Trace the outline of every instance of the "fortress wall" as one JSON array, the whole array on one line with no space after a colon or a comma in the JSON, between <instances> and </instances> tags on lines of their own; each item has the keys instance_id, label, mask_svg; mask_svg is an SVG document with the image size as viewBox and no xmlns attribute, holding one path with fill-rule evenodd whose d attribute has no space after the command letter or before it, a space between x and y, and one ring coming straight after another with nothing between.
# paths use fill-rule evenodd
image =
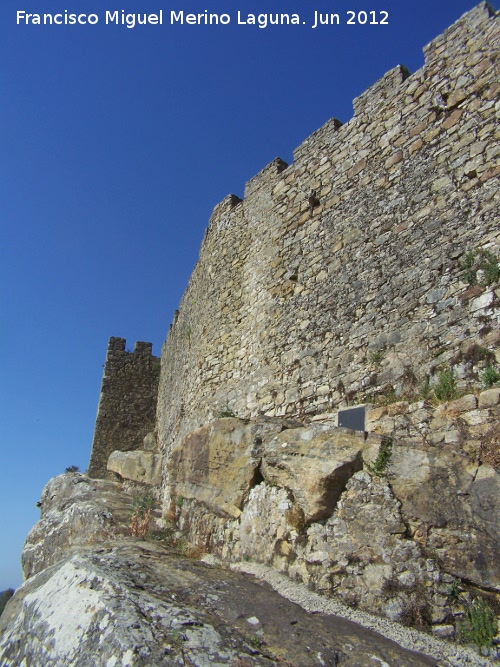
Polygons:
<instances>
[{"instance_id":1,"label":"fortress wall","mask_svg":"<svg viewBox=\"0 0 500 667\"><path fill-rule=\"evenodd\" d=\"M466 252L483 247L499 254L498 202L500 173L499 158L499 20L486 3L479 4L425 48L426 65L412 75L397 66L354 101L354 117L343 126L333 118L296 149L292 166L276 159L246 185L244 201L230 194L213 212L195 268L162 351L157 426L159 440L165 452L212 417L231 412L241 417L320 414L355 400L366 401L394 386L400 395L451 363L457 364L457 350L465 339L492 348L498 345L499 287L469 287L461 262Z\"/></svg>"},{"instance_id":2,"label":"fortress wall","mask_svg":"<svg viewBox=\"0 0 500 667\"><path fill-rule=\"evenodd\" d=\"M122 338L111 337L109 341L105 365L88 474L92 477L103 478L107 473L107 463L110 453L116 450L125 451L139 449L147 433L154 430L160 366L160 359L152 355L152 343L136 342L133 353L125 350L126 340Z\"/></svg>"}]
</instances>

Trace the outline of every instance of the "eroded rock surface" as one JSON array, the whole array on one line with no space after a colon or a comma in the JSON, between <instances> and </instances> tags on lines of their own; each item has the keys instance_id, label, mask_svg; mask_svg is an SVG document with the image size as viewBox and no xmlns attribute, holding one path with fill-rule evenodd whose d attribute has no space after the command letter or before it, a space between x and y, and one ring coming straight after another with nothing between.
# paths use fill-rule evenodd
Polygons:
<instances>
[{"instance_id":1,"label":"eroded rock surface","mask_svg":"<svg viewBox=\"0 0 500 667\"><path fill-rule=\"evenodd\" d=\"M112 452L108 460L107 466L107 470L118 474L121 478L145 484L151 485L159 483L160 477L161 457L153 451L139 450L125 452L119 451Z\"/></svg>"},{"instance_id":2,"label":"eroded rock surface","mask_svg":"<svg viewBox=\"0 0 500 667\"><path fill-rule=\"evenodd\" d=\"M498 512L500 478L492 467L468 456L460 443L433 444L429 438L413 433L395 438L373 434L363 434L335 427L332 423L289 424L275 432L280 420L275 419L271 429L264 431L261 424L232 419L220 419L188 436L169 464L170 493L183 501L175 505L176 522L191 544L233 562L244 558L271 565L321 592L339 597L349 604L411 624L436 627L436 633L456 622L451 584L463 580L490 591L500 589L499 553L500 543ZM394 420L402 419L403 404L381 410ZM457 413L456 402L438 409L436 419ZM383 466L379 458L383 446L388 448ZM226 508L235 507L235 512L221 512L221 497ZM425 410L411 412L414 421ZM473 402L464 396L464 410Z\"/></svg>"},{"instance_id":3,"label":"eroded rock surface","mask_svg":"<svg viewBox=\"0 0 500 667\"><path fill-rule=\"evenodd\" d=\"M180 447L173 451L169 462L171 494L179 498L195 499L199 502L205 503L213 513L237 517L257 477L263 444L281 430L281 426L271 423L251 423L235 418L218 419L187 436Z\"/></svg>"},{"instance_id":4,"label":"eroded rock surface","mask_svg":"<svg viewBox=\"0 0 500 667\"><path fill-rule=\"evenodd\" d=\"M212 567L196 561L180 558L161 546L123 539L112 547L82 548L30 579L15 595L0 620L0 665L10 667L27 664L82 667L195 665L199 667L249 667L255 665L286 665L298 667L329 666L373 667L379 665L418 667L437 665L433 660L404 650L394 643L349 621L326 615L311 615L249 576Z\"/></svg>"},{"instance_id":5,"label":"eroded rock surface","mask_svg":"<svg viewBox=\"0 0 500 667\"><path fill-rule=\"evenodd\" d=\"M121 536L129 534L129 520L132 504L131 497L120 492L120 484L111 481L92 479L80 473L66 473L51 479L45 487L40 500L41 518L29 532L22 553L22 566L25 577L30 577L58 561L65 550L82 545L96 544Z\"/></svg>"},{"instance_id":6,"label":"eroded rock surface","mask_svg":"<svg viewBox=\"0 0 500 667\"><path fill-rule=\"evenodd\" d=\"M253 665L286 665L293 667L333 666L372 667L380 664L414 667L438 665L432 659L404 650L396 644L351 622L328 615L312 615L283 598L268 586L244 574L221 569L181 557L168 547L127 537L125 519L132 500L113 482L89 480L86 476L72 473L60 476L49 482L42 495L42 518L28 538L24 558L29 578L9 602L0 620L0 664L4 667L51 664L57 667L125 667L191 665L199 667L249 667ZM106 522L100 520L103 508L107 508ZM61 539L54 540L60 530Z\"/></svg>"}]
</instances>

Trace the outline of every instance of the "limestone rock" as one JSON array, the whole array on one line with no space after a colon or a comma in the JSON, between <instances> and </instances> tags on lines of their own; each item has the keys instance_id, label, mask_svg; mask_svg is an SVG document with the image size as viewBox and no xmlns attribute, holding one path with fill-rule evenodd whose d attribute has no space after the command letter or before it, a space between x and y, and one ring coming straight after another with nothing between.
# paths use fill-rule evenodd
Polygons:
<instances>
[{"instance_id":1,"label":"limestone rock","mask_svg":"<svg viewBox=\"0 0 500 667\"><path fill-rule=\"evenodd\" d=\"M500 549L500 476L488 465L479 466L456 450L433 447L402 445L397 444L393 447L390 465L391 485L396 497L401 501L403 515L417 519L422 532L421 543L429 549L436 551L446 570L459 577L472 581L481 586L500 590L500 563L498 556Z\"/></svg>"},{"instance_id":2,"label":"limestone rock","mask_svg":"<svg viewBox=\"0 0 500 667\"><path fill-rule=\"evenodd\" d=\"M145 450L152 451L156 451L158 447L158 445L154 432L149 432L144 438L143 443L143 447Z\"/></svg>"},{"instance_id":3,"label":"limestone rock","mask_svg":"<svg viewBox=\"0 0 500 667\"><path fill-rule=\"evenodd\" d=\"M245 506L240 518L241 557L247 558L261 562L270 562L275 553L281 553L282 544L287 543L290 537L290 531L295 527L289 519L293 505L288 490L276 486L272 487L265 483L261 483L251 490L248 502Z\"/></svg>"},{"instance_id":4,"label":"limestone rock","mask_svg":"<svg viewBox=\"0 0 500 667\"><path fill-rule=\"evenodd\" d=\"M402 664L412 667L437 666L433 660L405 650L388 640L351 622L328 615L313 616L247 575L211 567L197 561L184 559L168 547L119 535L126 530L124 519L132 502L115 482L91 480L84 475L69 473L52 479L42 493L42 517L26 546L25 565L29 565L29 578L15 593L0 618L0 665L12 667L52 665L56 667L167 667L187 664L202 667L242 667L293 664L305 667L344 665L348 667L372 667L374 659L382 664ZM247 619L258 619L258 625L250 624ZM99 520L105 510L106 522ZM105 536L109 538L104 544L98 544Z\"/></svg>"},{"instance_id":5,"label":"limestone rock","mask_svg":"<svg viewBox=\"0 0 500 667\"><path fill-rule=\"evenodd\" d=\"M430 585L430 581L419 545L405 537L406 528L401 516L400 505L386 480L374 477L361 470L350 479L334 513L325 524L313 524L307 531L308 540L303 553L299 550L297 562L289 569L292 578L301 561L316 566L308 568L306 581L313 582L317 589L328 591L331 587L349 604L372 610L398 620L402 611L401 602L417 584ZM397 602L392 610L388 598ZM390 591L386 586L389 581L394 582Z\"/></svg>"},{"instance_id":6,"label":"limestone rock","mask_svg":"<svg viewBox=\"0 0 500 667\"><path fill-rule=\"evenodd\" d=\"M371 667L375 664L395 664L407 667L436 667L436 661L403 649L394 643L349 621L329 615L311 615L248 575L215 568L200 562L180 558L163 547L148 543L122 539L110 547L81 548L27 581L16 593L0 619L0 664L11 667L53 665L57 667L173 667L177 665L195 665L199 667L250 667L293 664L308 667L344 665L348 667ZM258 626L251 625L246 619L258 619Z\"/></svg>"},{"instance_id":7,"label":"limestone rock","mask_svg":"<svg viewBox=\"0 0 500 667\"><path fill-rule=\"evenodd\" d=\"M152 451L138 450L125 452L119 451L112 452L108 460L107 466L107 470L118 474L121 478L151 485L158 483L161 469L161 457Z\"/></svg>"},{"instance_id":8,"label":"limestone rock","mask_svg":"<svg viewBox=\"0 0 500 667\"><path fill-rule=\"evenodd\" d=\"M272 423L250 423L234 418L226 418L217 420L195 431L187 436L180 447L173 451L169 464L171 484L177 498L193 498L200 502L204 503L216 513L232 516L237 516L253 485L257 480L263 440L268 439L281 429L281 425Z\"/></svg>"},{"instance_id":9,"label":"limestone rock","mask_svg":"<svg viewBox=\"0 0 500 667\"><path fill-rule=\"evenodd\" d=\"M66 550L85 544L103 542L129 533L129 518L132 502L130 497L120 492L119 484L106 480L96 480L79 473L65 473L50 480L44 489L40 500L41 518L28 534L22 553L22 564L25 577L30 577L58 561Z\"/></svg>"},{"instance_id":10,"label":"limestone rock","mask_svg":"<svg viewBox=\"0 0 500 667\"><path fill-rule=\"evenodd\" d=\"M290 490L298 504L302 509L307 523L327 518L331 515L340 496L348 480L358 470L362 469L362 451L365 446L363 434L316 424L307 427L287 430L277 435L265 449L261 469L262 475L267 482Z\"/></svg>"}]
</instances>

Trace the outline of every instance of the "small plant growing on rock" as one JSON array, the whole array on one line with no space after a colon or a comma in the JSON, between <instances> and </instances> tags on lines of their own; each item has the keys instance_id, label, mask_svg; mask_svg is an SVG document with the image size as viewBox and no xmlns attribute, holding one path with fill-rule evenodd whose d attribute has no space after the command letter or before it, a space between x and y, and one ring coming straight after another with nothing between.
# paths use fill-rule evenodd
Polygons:
<instances>
[{"instance_id":1,"label":"small plant growing on rock","mask_svg":"<svg viewBox=\"0 0 500 667\"><path fill-rule=\"evenodd\" d=\"M381 591L382 595L390 598L397 597L401 606L400 619L402 624L409 627L415 627L421 629L427 628L431 623L431 615L425 585L421 582L416 582L411 585L405 585L400 582L394 572L391 577L383 582Z\"/></svg>"},{"instance_id":2,"label":"small plant growing on rock","mask_svg":"<svg viewBox=\"0 0 500 667\"><path fill-rule=\"evenodd\" d=\"M158 542L164 544L170 544L172 539L172 528L162 528L160 529L149 530L146 536L147 541Z\"/></svg>"},{"instance_id":3,"label":"small plant growing on rock","mask_svg":"<svg viewBox=\"0 0 500 667\"><path fill-rule=\"evenodd\" d=\"M498 629L498 624L496 616L489 604L483 598L476 598L471 603L466 612L464 621L459 625L458 632L459 639L464 643L474 643L478 649L491 646Z\"/></svg>"},{"instance_id":4,"label":"small plant growing on rock","mask_svg":"<svg viewBox=\"0 0 500 667\"><path fill-rule=\"evenodd\" d=\"M465 254L461 263L462 267L465 271L464 278L472 286L476 285L478 281L477 275L479 271L481 276L480 283L485 286L489 286L497 282L500 278L500 267L498 257L490 251L482 249L475 249Z\"/></svg>"},{"instance_id":5,"label":"small plant growing on rock","mask_svg":"<svg viewBox=\"0 0 500 667\"><path fill-rule=\"evenodd\" d=\"M232 410L227 406L223 408L218 412L215 415L217 419L228 418L232 418L236 417L236 415L233 410Z\"/></svg>"},{"instance_id":6,"label":"small plant growing on rock","mask_svg":"<svg viewBox=\"0 0 500 667\"><path fill-rule=\"evenodd\" d=\"M481 251L481 257L480 268L484 274L484 284L487 286L497 282L500 278L500 267L498 258L492 253L488 251Z\"/></svg>"},{"instance_id":7,"label":"small plant growing on rock","mask_svg":"<svg viewBox=\"0 0 500 667\"><path fill-rule=\"evenodd\" d=\"M455 601L459 599L461 590L460 589L460 585L461 583L459 579L455 579L451 584L447 592L450 599Z\"/></svg>"},{"instance_id":8,"label":"small plant growing on rock","mask_svg":"<svg viewBox=\"0 0 500 667\"><path fill-rule=\"evenodd\" d=\"M144 539L147 537L149 530L149 526L154 508L156 503L152 493L148 491L136 495L133 500L132 509L130 517L130 532L132 536Z\"/></svg>"},{"instance_id":9,"label":"small plant growing on rock","mask_svg":"<svg viewBox=\"0 0 500 667\"><path fill-rule=\"evenodd\" d=\"M488 388L492 387L500 382L500 374L497 369L497 368L489 364L483 371L481 375L481 381L484 387Z\"/></svg>"},{"instance_id":10,"label":"small plant growing on rock","mask_svg":"<svg viewBox=\"0 0 500 667\"><path fill-rule=\"evenodd\" d=\"M431 396L431 394L430 379L428 375L426 375L424 380L422 383L421 387L420 394L423 400L428 400Z\"/></svg>"},{"instance_id":11,"label":"small plant growing on rock","mask_svg":"<svg viewBox=\"0 0 500 667\"><path fill-rule=\"evenodd\" d=\"M434 394L437 399L441 401L445 401L452 400L457 397L457 383L456 376L452 368L441 370L438 377L438 381L434 389Z\"/></svg>"},{"instance_id":12,"label":"small plant growing on rock","mask_svg":"<svg viewBox=\"0 0 500 667\"><path fill-rule=\"evenodd\" d=\"M249 638L249 643L255 651L256 650L260 650L262 646L263 642L261 638L257 635L254 635Z\"/></svg>"},{"instance_id":13,"label":"small plant growing on rock","mask_svg":"<svg viewBox=\"0 0 500 667\"><path fill-rule=\"evenodd\" d=\"M369 357L369 361L373 366L378 367L379 367L383 359L383 350L380 350L376 351L370 352Z\"/></svg>"},{"instance_id":14,"label":"small plant growing on rock","mask_svg":"<svg viewBox=\"0 0 500 667\"><path fill-rule=\"evenodd\" d=\"M431 615L425 592L425 587L421 585L413 588L403 600L400 618L403 625L410 627L415 627L423 630L431 625Z\"/></svg>"},{"instance_id":15,"label":"small plant growing on rock","mask_svg":"<svg viewBox=\"0 0 500 667\"><path fill-rule=\"evenodd\" d=\"M73 465L66 467L65 472L70 473L77 472L79 471L79 467L74 465Z\"/></svg>"},{"instance_id":16,"label":"small plant growing on rock","mask_svg":"<svg viewBox=\"0 0 500 667\"><path fill-rule=\"evenodd\" d=\"M368 464L367 465L368 470L374 474L379 475L383 474L386 470L389 462L392 455L392 439L388 437L384 436L382 439L377 456L375 460L372 465Z\"/></svg>"}]
</instances>

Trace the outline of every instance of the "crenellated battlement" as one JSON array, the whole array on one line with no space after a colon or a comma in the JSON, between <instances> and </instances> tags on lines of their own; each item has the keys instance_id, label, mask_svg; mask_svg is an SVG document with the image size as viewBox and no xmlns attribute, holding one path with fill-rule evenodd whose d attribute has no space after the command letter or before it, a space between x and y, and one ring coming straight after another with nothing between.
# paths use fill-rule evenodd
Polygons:
<instances>
[{"instance_id":1,"label":"crenellated battlement","mask_svg":"<svg viewBox=\"0 0 500 667\"><path fill-rule=\"evenodd\" d=\"M180 305L177 321L163 347L158 413L158 439L167 451L185 434L227 408L240 417L317 415L388 391L405 392L410 378L418 385L450 361L463 341L491 348L487 323L500 316L489 291L479 302L469 298L461 258L477 247L499 251L498 200L500 171L497 102L500 91L498 16L483 2L426 47L426 64L412 75L401 65L393 68L354 101L354 115L345 125L333 117L295 149L293 165L276 158L246 184L244 200L230 194L214 208L198 261ZM377 367L370 359L382 357Z\"/></svg>"},{"instance_id":2,"label":"crenellated battlement","mask_svg":"<svg viewBox=\"0 0 500 667\"><path fill-rule=\"evenodd\" d=\"M468 95L474 93L482 80L481 75L488 66L495 67L494 63L489 59L488 48L477 49L478 40L492 47L500 37L498 15L487 2L483 2L465 14L450 27L424 47L425 65L412 75L404 65L398 65L389 71L353 101L354 116L345 125L333 117L294 150L294 163L290 166L278 157L246 183L243 201L250 199L265 185L274 185L279 177L287 176L282 172L292 171L296 163L309 161L321 154L332 153L332 143L339 155L352 148L361 125L370 124L370 118L376 117L384 106L393 107L396 114L403 107L412 108L423 93L428 111L437 110L439 114L451 111ZM242 200L234 195L230 195L215 206L209 223L210 227L224 228L229 223L228 215ZM348 178L356 176L363 163L364 154L357 160L353 159L346 169Z\"/></svg>"},{"instance_id":3,"label":"crenellated battlement","mask_svg":"<svg viewBox=\"0 0 500 667\"><path fill-rule=\"evenodd\" d=\"M136 341L133 352L131 352L126 350L126 339L117 337L110 337L108 344L108 354L118 353L122 352L126 354L134 354L142 356L152 356L152 342Z\"/></svg>"},{"instance_id":4,"label":"crenellated battlement","mask_svg":"<svg viewBox=\"0 0 500 667\"><path fill-rule=\"evenodd\" d=\"M483 1L464 15L442 33L426 45L423 49L425 60L425 67L430 67L436 64L444 66L447 61L454 59L466 59L471 52L470 46L476 36L480 38L488 30L492 27L491 19L498 15L488 2Z\"/></svg>"},{"instance_id":5,"label":"crenellated battlement","mask_svg":"<svg viewBox=\"0 0 500 667\"><path fill-rule=\"evenodd\" d=\"M270 186L272 188L277 176L281 174L288 166L288 165L285 161L278 157L277 157L256 175L245 184L244 199L246 199L256 193L260 188Z\"/></svg>"},{"instance_id":6,"label":"crenellated battlement","mask_svg":"<svg viewBox=\"0 0 500 667\"><path fill-rule=\"evenodd\" d=\"M359 116L365 113L376 111L379 105L390 104L395 97L401 92L401 85L410 75L408 69L402 65L399 65L389 71L380 79L353 101L354 115Z\"/></svg>"},{"instance_id":7,"label":"crenellated battlement","mask_svg":"<svg viewBox=\"0 0 500 667\"><path fill-rule=\"evenodd\" d=\"M337 134L342 126L342 122L335 118L331 118L320 128L303 141L293 152L294 159L294 163L305 161L316 153L320 153L329 150L331 143L336 140L340 141L341 137Z\"/></svg>"}]
</instances>

